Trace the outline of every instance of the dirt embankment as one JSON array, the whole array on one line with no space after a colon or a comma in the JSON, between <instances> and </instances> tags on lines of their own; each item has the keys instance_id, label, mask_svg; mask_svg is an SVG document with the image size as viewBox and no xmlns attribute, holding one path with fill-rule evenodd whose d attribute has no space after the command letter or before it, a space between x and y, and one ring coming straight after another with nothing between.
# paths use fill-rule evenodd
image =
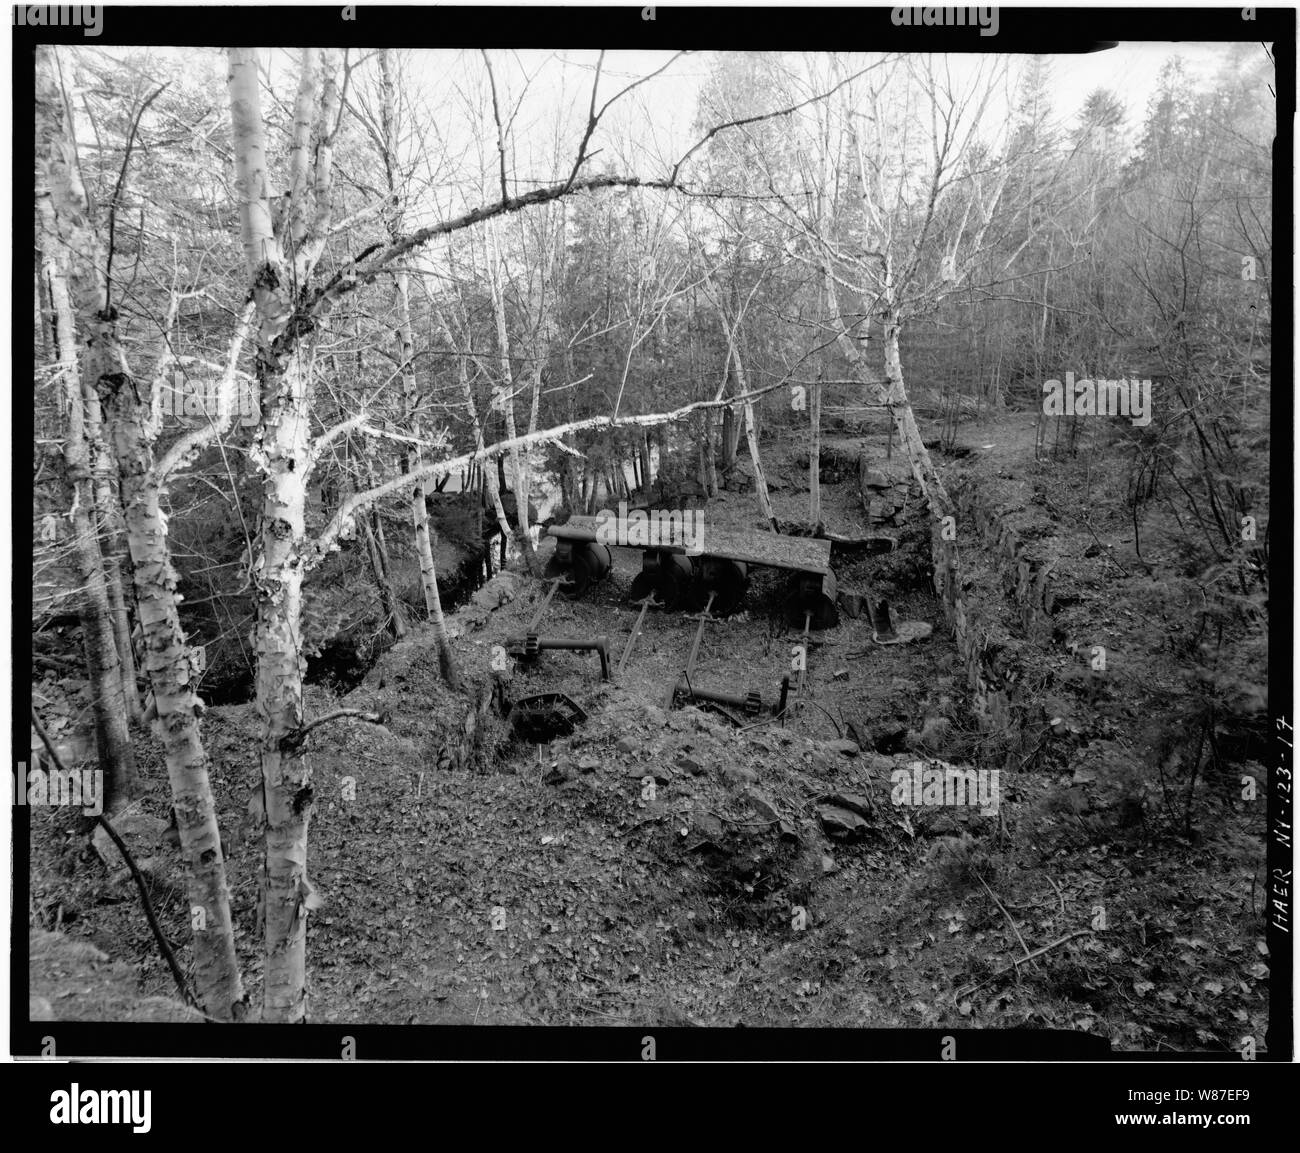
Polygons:
<instances>
[{"instance_id":1,"label":"dirt embankment","mask_svg":"<svg viewBox=\"0 0 1300 1153\"><path fill-rule=\"evenodd\" d=\"M668 708L667 690L682 669L698 622L652 611L623 677L606 684L592 656L555 651L501 679L493 664L510 637L526 633L546 586L512 574L496 581L450 619L468 696L445 691L429 636L421 631L383 655L356 690L340 700L311 687L308 717L342 706L387 713L382 727L346 719L312 733L316 801L309 866L327 905L310 923L311 1013L314 1020L571 1024L1037 1025L1098 1031L1123 1048L1230 1048L1238 1031L1262 1033L1266 963L1249 892L1262 815L1222 797L1219 779L1196 797L1203 838L1172 840L1148 787L1134 808L1126 781L1148 778L1120 684L1101 689L1071 673L1079 646L1096 637L1123 658L1125 606L1100 573L1116 568L1069 533L1057 543L1052 628L1024 610L1037 588L983 531L962 543L969 593L1019 653L1028 683L1018 688L1021 764L1008 768L1009 746L975 716L963 666L930 585L928 525L907 514L895 524L898 552L836 563L841 585L891 599L896 616L937 626L925 642L892 648L873 643L870 620L846 616L811 648L803 703L780 723L768 717L742 729L697 708ZM256 780L257 721L250 706L211 709L205 728L228 846L241 960L255 987L261 945L255 916L259 845L240 833L241 813ZM741 613L706 626L695 674L702 683L773 697L799 637L780 620L784 581L759 572ZM39 908L70 903L104 950L138 958L146 991L166 996L169 983L132 905L107 880L59 879L53 859ZM616 663L636 615L626 598L639 556L618 551L612 576L579 601L555 600L539 629L566 636L609 635ZM896 804L893 773L938 761L1003 770L1000 811ZM569 736L539 746L515 739L500 711L501 702L544 691L565 691L590 717ZM864 532L859 486L847 478L824 493L826 528L850 536ZM793 522L807 515L798 469L777 470L776 515ZM706 510L729 528L759 527L752 498L730 492ZM1006 465L980 450L1004 429L980 428L960 468L993 481ZM1026 542L1046 539L1008 503L992 506ZM180 932L184 906L176 889L161 889L160 912ZM1116 632L1086 632L1111 618Z\"/></svg>"}]
</instances>

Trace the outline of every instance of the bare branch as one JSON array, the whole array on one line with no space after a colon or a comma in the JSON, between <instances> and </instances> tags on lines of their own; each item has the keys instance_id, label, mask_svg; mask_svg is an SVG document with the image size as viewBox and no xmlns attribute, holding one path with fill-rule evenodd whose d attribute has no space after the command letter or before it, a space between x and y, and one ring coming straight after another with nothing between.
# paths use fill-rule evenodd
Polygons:
<instances>
[{"instance_id":1,"label":"bare branch","mask_svg":"<svg viewBox=\"0 0 1300 1153\"><path fill-rule=\"evenodd\" d=\"M829 97L849 83L883 64L884 60L876 62L840 81L827 91L813 96L788 107L749 117L736 119L713 127L676 162L666 183L674 185L681 169L690 157L707 143L713 137L726 129L739 127L790 115L812 104Z\"/></svg>"},{"instance_id":2,"label":"bare branch","mask_svg":"<svg viewBox=\"0 0 1300 1153\"><path fill-rule=\"evenodd\" d=\"M497 131L497 147L499 155L500 173L500 186L503 199L509 199L509 193L507 181L504 130L501 119L494 72L486 49L480 49L487 72L491 92L493 113Z\"/></svg>"},{"instance_id":3,"label":"bare branch","mask_svg":"<svg viewBox=\"0 0 1300 1153\"><path fill-rule=\"evenodd\" d=\"M236 365L249 331L256 305L249 300L242 312L229 348L226 366L218 387L218 411L216 419L204 427L197 429L173 445L157 464L156 469L160 482L164 482L176 468L229 429L233 419L235 389ZM189 358L178 357L173 360L182 363Z\"/></svg>"}]
</instances>

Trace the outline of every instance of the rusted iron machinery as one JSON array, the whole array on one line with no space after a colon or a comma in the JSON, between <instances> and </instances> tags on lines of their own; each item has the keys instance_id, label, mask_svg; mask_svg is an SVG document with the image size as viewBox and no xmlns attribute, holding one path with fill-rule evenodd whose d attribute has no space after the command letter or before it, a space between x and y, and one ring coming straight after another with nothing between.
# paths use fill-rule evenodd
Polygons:
<instances>
[{"instance_id":1,"label":"rusted iron machinery","mask_svg":"<svg viewBox=\"0 0 1300 1153\"><path fill-rule=\"evenodd\" d=\"M634 578L630 592L630 599L637 603L652 595L666 610L672 610L684 603L690 594L695 577L695 573L692 558L684 554L661 549L648 549L643 554L641 572ZM560 546L557 542L557 553Z\"/></svg>"},{"instance_id":2,"label":"rusted iron machinery","mask_svg":"<svg viewBox=\"0 0 1300 1153\"><path fill-rule=\"evenodd\" d=\"M811 610L813 629L831 628L839 623L835 578L830 566L831 541L816 538L788 536L769 532L725 530L695 523L688 539L681 514L657 510L637 510L645 536L613 533L618 546L642 549L642 570L632 584L631 599L638 602L653 592L664 608L696 607L712 598L714 614L727 617L742 605L753 567L780 568L794 573L785 612L799 626ZM590 583L608 574L607 560L612 518L574 515L563 525L550 525L547 532L556 539L556 551L548 566L548 575L569 574L571 595L580 595ZM590 545L604 551L593 557L582 550Z\"/></svg>"},{"instance_id":3,"label":"rusted iron machinery","mask_svg":"<svg viewBox=\"0 0 1300 1153\"><path fill-rule=\"evenodd\" d=\"M739 727L767 712L779 717L785 712L789 689L789 676L784 677L781 683L778 700L770 705L756 689L740 693L711 688L695 682L694 673L705 628L709 622L719 620L710 613L718 594L712 591L708 593L703 612L693 618L699 621L683 672L676 678L667 695L667 707L672 708L690 703L718 713Z\"/></svg>"},{"instance_id":4,"label":"rusted iron machinery","mask_svg":"<svg viewBox=\"0 0 1300 1153\"><path fill-rule=\"evenodd\" d=\"M600 662L602 679L610 680L608 636L602 635L586 638L574 638L540 635L537 631L557 589L563 588L571 592L574 579L566 574L553 577L548 593L531 620L526 634L505 639L505 649L508 654L525 664L534 664L543 651L596 651ZM583 570L589 584L591 571Z\"/></svg>"},{"instance_id":5,"label":"rusted iron machinery","mask_svg":"<svg viewBox=\"0 0 1300 1153\"><path fill-rule=\"evenodd\" d=\"M709 709L723 716L739 728L767 713L779 718L786 712L789 689L789 675L782 678L777 700L769 704L757 690L751 690L743 694L729 693L692 684L689 679L679 679L674 687L673 708L690 703Z\"/></svg>"},{"instance_id":6,"label":"rusted iron machinery","mask_svg":"<svg viewBox=\"0 0 1300 1153\"><path fill-rule=\"evenodd\" d=\"M609 641L606 635L584 638L575 638L544 636L530 632L524 636L507 638L505 645L506 653L526 664L534 663L544 651L595 651L600 661L602 680L610 680L609 657Z\"/></svg>"},{"instance_id":7,"label":"rusted iron machinery","mask_svg":"<svg viewBox=\"0 0 1300 1153\"><path fill-rule=\"evenodd\" d=\"M565 590L567 595L574 598L582 596L591 585L607 578L612 568L612 560L609 548L598 542L593 534L590 539L557 537L555 552L546 566L545 575L549 578L565 578Z\"/></svg>"},{"instance_id":8,"label":"rusted iron machinery","mask_svg":"<svg viewBox=\"0 0 1300 1153\"><path fill-rule=\"evenodd\" d=\"M547 692L521 698L510 706L508 719L516 735L522 739L535 744L543 744L572 734L589 717L584 709L563 692Z\"/></svg>"},{"instance_id":9,"label":"rusted iron machinery","mask_svg":"<svg viewBox=\"0 0 1300 1153\"><path fill-rule=\"evenodd\" d=\"M692 599L697 604L704 603L711 594L714 598L713 612L720 617L729 616L739 608L748 589L749 581L749 565L745 561L705 554L696 561L696 575Z\"/></svg>"},{"instance_id":10,"label":"rusted iron machinery","mask_svg":"<svg viewBox=\"0 0 1300 1153\"><path fill-rule=\"evenodd\" d=\"M648 595L639 600L640 610L636 621L630 634L617 668L616 675L621 677L626 667L641 631L648 610L660 603L652 590Z\"/></svg>"},{"instance_id":11,"label":"rusted iron machinery","mask_svg":"<svg viewBox=\"0 0 1300 1153\"><path fill-rule=\"evenodd\" d=\"M828 569L820 573L805 571L798 572L792 579L789 593L783 605L787 622L796 627L823 629L835 627L840 622L837 601L837 583L833 572Z\"/></svg>"}]
</instances>

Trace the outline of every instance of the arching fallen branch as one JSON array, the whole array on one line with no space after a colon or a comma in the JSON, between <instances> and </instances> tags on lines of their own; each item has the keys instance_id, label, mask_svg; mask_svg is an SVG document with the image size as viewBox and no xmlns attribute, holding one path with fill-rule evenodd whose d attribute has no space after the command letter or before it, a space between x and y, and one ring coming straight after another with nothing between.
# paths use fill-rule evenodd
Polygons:
<instances>
[{"instance_id":1,"label":"arching fallen branch","mask_svg":"<svg viewBox=\"0 0 1300 1153\"><path fill-rule=\"evenodd\" d=\"M361 710L343 708L324 715L284 735L280 740L281 751L287 751L292 748L300 747L312 730L337 720L350 718L357 719L376 725L385 725L389 718L387 713L372 713Z\"/></svg>"},{"instance_id":2,"label":"arching fallen branch","mask_svg":"<svg viewBox=\"0 0 1300 1153\"><path fill-rule=\"evenodd\" d=\"M96 819L120 852L134 880L146 918L184 1004L196 1009L200 1008L186 981L168 941L162 931L153 908L145 881L130 851L107 817L102 813L97 815ZM65 776L70 772L65 766L34 706L31 711L32 723L58 771Z\"/></svg>"}]
</instances>

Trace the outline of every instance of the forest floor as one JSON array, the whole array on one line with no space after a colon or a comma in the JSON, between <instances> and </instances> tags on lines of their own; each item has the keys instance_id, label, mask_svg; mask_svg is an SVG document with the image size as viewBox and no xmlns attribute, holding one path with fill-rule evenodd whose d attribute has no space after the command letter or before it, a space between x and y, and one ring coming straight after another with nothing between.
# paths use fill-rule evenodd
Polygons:
<instances>
[{"instance_id":1,"label":"forest floor","mask_svg":"<svg viewBox=\"0 0 1300 1153\"><path fill-rule=\"evenodd\" d=\"M384 726L346 720L316 731L311 748L316 795L309 861L313 883L327 901L308 926L310 1020L335 1022L869 1027L1025 1025L1096 1032L1121 1050L1234 1050L1248 1034L1263 1049L1269 962L1263 940L1263 771L1242 752L1185 793L1162 785L1188 664L1175 641L1196 615L1170 574L1177 566L1174 531L1153 513L1136 553L1116 480L1091 454L1037 459L1034 414L1004 412L967 421L941 453L938 425L921 425L950 489L975 481L983 498L1059 558L1058 580L1068 594L1056 635L1033 648L1026 675L1044 705L1036 754L1022 772L1003 774L1001 810L902 808L891 803L890 773L922 760L984 767L993 747L971 714L961 663L928 578L928 526L919 514L898 530L899 551L836 566L841 587L888 595L897 617L935 626L926 640L890 647L873 644L869 620L844 617L810 652L805 702L790 716L737 729L710 712L665 706L698 622L652 611L623 677L606 685L591 654L552 653L510 678L509 694L564 690L591 716L570 736L539 747L519 742L489 713L478 736L488 771L464 771L449 754L465 705L443 688L429 637L421 631L388 651L346 698L309 686L308 718L340 706L386 712ZM167 996L172 988L129 885L96 859L69 813L32 810L32 925L82 938L130 968L141 995ZM259 999L258 843L243 833L242 814L258 779L254 706L210 708L204 724L229 864L240 957L255 1005ZM707 626L695 673L701 683L773 697L798 636L778 618L783 582L760 571L741 613ZM494 646L525 631L546 586L523 576L487 586L510 598L489 613L473 604L450 617L463 673L486 684ZM580 601L553 600L541 630L562 635L608 634L616 664L635 618L626 596L639 556L619 549L611 577ZM963 537L962 563L970 594L999 607L1012 634L1021 626L995 557ZM141 854L167 817L166 783L158 748L142 741ZM33 954L33 990L58 1018L117 1019L107 996L49 988ZM157 911L185 961L186 914L179 876L164 863L151 873ZM772 447L778 518L807 519L806 480ZM823 486L827 529L863 535L855 481ZM706 510L713 525L761 528L753 495L726 493ZM1106 645L1118 674L1100 692L1069 647ZM887 472L904 468L876 434L832 441L853 452L865 442ZM1258 801L1242 801L1242 775L1259 777Z\"/></svg>"}]
</instances>

